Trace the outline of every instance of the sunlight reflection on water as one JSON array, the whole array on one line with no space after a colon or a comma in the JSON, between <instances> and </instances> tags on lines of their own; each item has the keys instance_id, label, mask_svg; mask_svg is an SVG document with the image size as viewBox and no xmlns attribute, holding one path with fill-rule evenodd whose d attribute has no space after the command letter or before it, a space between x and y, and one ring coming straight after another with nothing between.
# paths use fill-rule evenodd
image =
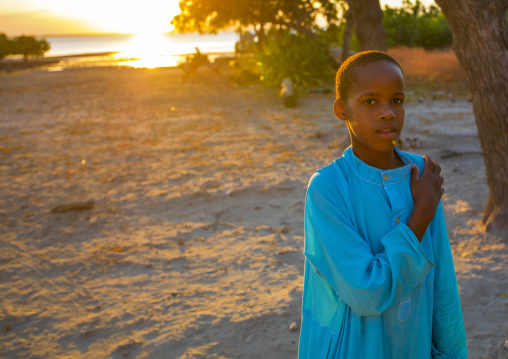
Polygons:
<instances>
[{"instance_id":1,"label":"sunlight reflection on water","mask_svg":"<svg viewBox=\"0 0 508 359\"><path fill-rule=\"evenodd\" d=\"M181 56L169 55L167 53L168 49L167 48L168 43L167 38L163 34L155 33L145 33L136 35L127 45L125 50L115 55L116 59L123 60L118 65L140 68L145 68L168 67L177 66L181 60ZM172 45L170 50L176 50Z\"/></svg>"},{"instance_id":2,"label":"sunlight reflection on water","mask_svg":"<svg viewBox=\"0 0 508 359\"><path fill-rule=\"evenodd\" d=\"M93 38L85 39L76 38L76 42L88 40L87 48L88 52L110 52L94 56L80 57L82 56L68 57L59 63L49 67L47 71L60 71L67 68L76 68L104 66L125 66L137 68L145 68L174 67L185 61L185 55L194 53L197 46L202 53L233 53L237 34L232 33L220 34L216 36L203 36L196 34L175 34L143 33L132 36L128 40L124 37L119 41L106 47L93 47L90 43L95 40ZM50 55L65 54L65 49L62 45L63 41L59 39L54 39L55 49ZM78 49L72 51L79 53Z\"/></svg>"}]
</instances>

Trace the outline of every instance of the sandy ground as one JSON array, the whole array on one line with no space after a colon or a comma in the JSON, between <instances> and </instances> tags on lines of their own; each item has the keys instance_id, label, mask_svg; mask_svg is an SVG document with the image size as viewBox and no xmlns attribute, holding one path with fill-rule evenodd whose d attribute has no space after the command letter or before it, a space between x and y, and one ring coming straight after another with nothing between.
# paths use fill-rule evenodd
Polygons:
<instances>
[{"instance_id":1,"label":"sandy ground","mask_svg":"<svg viewBox=\"0 0 508 359\"><path fill-rule=\"evenodd\" d=\"M288 330L293 321L299 324L303 274L303 212L306 184L313 171L338 158L349 142L346 127L332 116L333 94L307 93L295 109L285 109L273 91L258 87L238 87L226 75L206 70L186 79L178 69L145 70L100 68L55 72L31 70L0 76L0 357L5 358L292 358L296 358L299 330ZM471 104L464 100L454 101L408 102L402 149L428 155L442 164L447 189L443 200L455 261L471 358L507 358L503 343L508 339L508 247L499 235L486 234L478 222L488 193ZM94 200L93 209L51 212L57 205Z\"/></svg>"}]
</instances>

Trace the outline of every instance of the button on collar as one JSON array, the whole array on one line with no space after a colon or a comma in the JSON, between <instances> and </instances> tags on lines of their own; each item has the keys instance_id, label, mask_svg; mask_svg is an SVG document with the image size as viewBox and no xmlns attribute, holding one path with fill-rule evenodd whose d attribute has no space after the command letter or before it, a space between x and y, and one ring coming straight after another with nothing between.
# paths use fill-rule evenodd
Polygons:
<instances>
[{"instance_id":1,"label":"button on collar","mask_svg":"<svg viewBox=\"0 0 508 359\"><path fill-rule=\"evenodd\" d=\"M394 184L402 181L410 176L411 165L409 160L395 147L394 148L403 160L406 165L395 169L385 170L373 167L365 163L354 154L351 147L348 147L344 152L343 158L347 166L350 166L355 175L368 182L378 185L385 186L389 184Z\"/></svg>"}]
</instances>

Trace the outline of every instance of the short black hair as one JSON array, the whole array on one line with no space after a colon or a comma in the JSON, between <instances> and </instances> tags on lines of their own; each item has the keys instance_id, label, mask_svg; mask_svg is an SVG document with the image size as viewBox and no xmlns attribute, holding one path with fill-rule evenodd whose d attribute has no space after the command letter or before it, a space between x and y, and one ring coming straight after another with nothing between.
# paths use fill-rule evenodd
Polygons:
<instances>
[{"instance_id":1,"label":"short black hair","mask_svg":"<svg viewBox=\"0 0 508 359\"><path fill-rule=\"evenodd\" d=\"M378 51L365 51L354 54L344 61L338 70L336 76L336 98L339 99L346 100L352 82L356 71L358 68L370 63L378 61L387 61L396 65L400 69L403 75L403 71L398 61L386 53Z\"/></svg>"}]
</instances>

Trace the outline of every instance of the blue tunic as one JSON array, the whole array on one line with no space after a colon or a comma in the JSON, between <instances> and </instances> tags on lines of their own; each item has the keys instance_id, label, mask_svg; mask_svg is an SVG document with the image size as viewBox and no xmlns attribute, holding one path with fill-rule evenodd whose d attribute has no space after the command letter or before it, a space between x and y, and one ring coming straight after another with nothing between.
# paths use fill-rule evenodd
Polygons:
<instances>
[{"instance_id":1,"label":"blue tunic","mask_svg":"<svg viewBox=\"0 0 508 359\"><path fill-rule=\"evenodd\" d=\"M315 173L309 183L305 206L305 266L299 358L319 359L324 358L358 359L467 358L466 338L451 251L441 204L437 208L435 216L424 235L421 244L406 224L414 208L410 187L411 164L416 163L423 174L424 162L422 156L396 150L406 166L390 170L382 170L368 165L355 156L350 146L340 158Z\"/></svg>"}]
</instances>

